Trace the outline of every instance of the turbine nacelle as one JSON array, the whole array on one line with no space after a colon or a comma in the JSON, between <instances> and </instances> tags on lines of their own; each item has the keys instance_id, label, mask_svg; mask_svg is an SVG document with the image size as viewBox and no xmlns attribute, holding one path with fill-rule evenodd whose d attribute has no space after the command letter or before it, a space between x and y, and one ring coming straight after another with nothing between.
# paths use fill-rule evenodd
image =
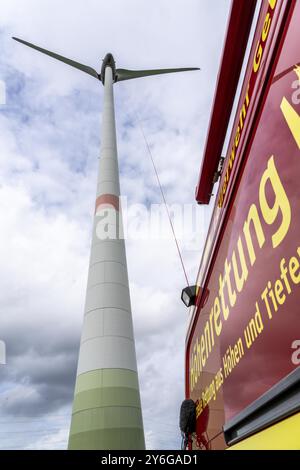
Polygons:
<instances>
[{"instance_id":1,"label":"turbine nacelle","mask_svg":"<svg viewBox=\"0 0 300 470\"><path fill-rule=\"evenodd\" d=\"M116 80L116 70L115 61L113 56L111 53L107 53L105 57L102 62L101 73L99 77L101 81L103 84L104 86L105 78L105 70L108 65L112 70L113 76L113 82L117 81Z\"/></svg>"}]
</instances>

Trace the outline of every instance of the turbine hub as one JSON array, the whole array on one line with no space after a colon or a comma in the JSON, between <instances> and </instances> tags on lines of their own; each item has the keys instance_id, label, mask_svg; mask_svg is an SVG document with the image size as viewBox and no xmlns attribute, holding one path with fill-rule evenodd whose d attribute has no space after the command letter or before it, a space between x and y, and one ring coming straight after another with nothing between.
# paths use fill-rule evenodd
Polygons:
<instances>
[{"instance_id":1,"label":"turbine hub","mask_svg":"<svg viewBox=\"0 0 300 470\"><path fill-rule=\"evenodd\" d=\"M115 82L116 75L116 71L115 62L113 55L111 53L107 53L103 61L101 69L101 81L103 84L104 86L105 76L105 70L107 66L111 67L113 76L113 82Z\"/></svg>"}]
</instances>

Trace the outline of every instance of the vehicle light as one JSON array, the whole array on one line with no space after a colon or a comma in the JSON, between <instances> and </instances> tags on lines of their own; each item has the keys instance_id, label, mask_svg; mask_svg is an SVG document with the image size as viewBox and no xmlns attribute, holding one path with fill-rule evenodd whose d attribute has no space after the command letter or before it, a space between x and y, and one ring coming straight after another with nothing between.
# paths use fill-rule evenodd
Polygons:
<instances>
[{"instance_id":1,"label":"vehicle light","mask_svg":"<svg viewBox=\"0 0 300 470\"><path fill-rule=\"evenodd\" d=\"M181 299L186 306L186 307L190 307L191 306L196 305L196 301L197 295L198 286L194 285L195 286L189 286L185 288L182 290Z\"/></svg>"}]
</instances>

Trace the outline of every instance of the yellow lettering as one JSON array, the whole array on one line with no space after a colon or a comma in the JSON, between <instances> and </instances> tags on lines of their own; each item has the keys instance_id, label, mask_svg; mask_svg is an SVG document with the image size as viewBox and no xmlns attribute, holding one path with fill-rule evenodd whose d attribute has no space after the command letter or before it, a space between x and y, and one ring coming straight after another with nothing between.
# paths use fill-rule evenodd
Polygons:
<instances>
[{"instance_id":1,"label":"yellow lettering","mask_svg":"<svg viewBox=\"0 0 300 470\"><path fill-rule=\"evenodd\" d=\"M236 132L235 143L236 148L237 148L239 143L240 137L240 127L239 125Z\"/></svg>"},{"instance_id":2,"label":"yellow lettering","mask_svg":"<svg viewBox=\"0 0 300 470\"><path fill-rule=\"evenodd\" d=\"M201 335L200 342L200 348L201 354L200 352L201 362L201 366L202 366L200 370L205 367L206 362L205 351L205 340L203 335Z\"/></svg>"},{"instance_id":3,"label":"yellow lettering","mask_svg":"<svg viewBox=\"0 0 300 470\"><path fill-rule=\"evenodd\" d=\"M252 204L249 211L247 220L245 221L243 229L244 234L247 246L249 257L252 266L256 259L256 255L254 249L251 235L250 230L250 224L252 220L254 226L256 235L260 248L262 247L265 241L265 237L260 220L257 209L255 205L256 204Z\"/></svg>"},{"instance_id":4,"label":"yellow lettering","mask_svg":"<svg viewBox=\"0 0 300 470\"><path fill-rule=\"evenodd\" d=\"M205 344L206 354L208 358L208 355L211 351L211 335L209 326L209 322L206 322L204 329Z\"/></svg>"},{"instance_id":5,"label":"yellow lettering","mask_svg":"<svg viewBox=\"0 0 300 470\"><path fill-rule=\"evenodd\" d=\"M284 97L281 103L281 109L285 119L292 134L298 146L298 147L300 151L300 117L297 113L296 111L290 104L285 97Z\"/></svg>"},{"instance_id":6,"label":"yellow lettering","mask_svg":"<svg viewBox=\"0 0 300 470\"><path fill-rule=\"evenodd\" d=\"M233 252L232 258L232 262L234 274L235 281L238 292L241 292L246 281L248 277L248 271L245 259L244 251L242 243L241 237L239 237L237 245L242 273L239 276L235 249Z\"/></svg>"},{"instance_id":7,"label":"yellow lettering","mask_svg":"<svg viewBox=\"0 0 300 470\"><path fill-rule=\"evenodd\" d=\"M260 42L258 42L254 57L253 68L254 72L256 73L259 69L263 52L262 46L261 46Z\"/></svg>"},{"instance_id":8,"label":"yellow lettering","mask_svg":"<svg viewBox=\"0 0 300 470\"><path fill-rule=\"evenodd\" d=\"M274 9L277 2L277 0L269 0L269 4L272 9Z\"/></svg>"},{"instance_id":9,"label":"yellow lettering","mask_svg":"<svg viewBox=\"0 0 300 470\"><path fill-rule=\"evenodd\" d=\"M264 24L262 32L262 41L265 42L267 38L269 32L271 21L270 15L271 14L267 13Z\"/></svg>"},{"instance_id":10,"label":"yellow lettering","mask_svg":"<svg viewBox=\"0 0 300 470\"><path fill-rule=\"evenodd\" d=\"M283 292L283 286L282 282L278 279L275 283L274 289L277 302L281 305L285 302L286 298L286 296Z\"/></svg>"},{"instance_id":11,"label":"yellow lettering","mask_svg":"<svg viewBox=\"0 0 300 470\"><path fill-rule=\"evenodd\" d=\"M250 84L248 82L248 85L246 95L246 99L245 101L248 108L250 102L249 91Z\"/></svg>"},{"instance_id":12,"label":"yellow lettering","mask_svg":"<svg viewBox=\"0 0 300 470\"><path fill-rule=\"evenodd\" d=\"M299 262L296 257L292 257L289 262L289 270L292 281L296 284L300 283Z\"/></svg>"},{"instance_id":13,"label":"yellow lettering","mask_svg":"<svg viewBox=\"0 0 300 470\"><path fill-rule=\"evenodd\" d=\"M222 322L220 319L220 315L221 311L219 298L217 297L215 298L214 307L214 322L216 334L219 336L222 330Z\"/></svg>"},{"instance_id":14,"label":"yellow lettering","mask_svg":"<svg viewBox=\"0 0 300 470\"><path fill-rule=\"evenodd\" d=\"M272 237L272 244L275 249L283 240L289 228L291 221L291 209L289 201L277 171L273 155L268 162L267 168L264 173L261 180L259 190L259 200L261 209L265 222L270 225L276 220L280 209L282 216L282 221L280 226L276 233ZM270 181L275 196L275 200L272 207L269 206L266 196L266 183Z\"/></svg>"}]
</instances>

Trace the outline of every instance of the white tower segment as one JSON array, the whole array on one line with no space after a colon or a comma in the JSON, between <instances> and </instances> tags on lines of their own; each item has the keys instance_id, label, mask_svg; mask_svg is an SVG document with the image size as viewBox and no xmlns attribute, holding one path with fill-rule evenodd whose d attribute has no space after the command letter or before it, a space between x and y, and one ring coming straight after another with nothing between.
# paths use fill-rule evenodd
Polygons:
<instances>
[{"instance_id":1,"label":"white tower segment","mask_svg":"<svg viewBox=\"0 0 300 470\"><path fill-rule=\"evenodd\" d=\"M136 358L124 240L122 236L122 222L116 134L113 91L114 82L151 75L198 69L192 68L133 71L124 69L116 69L112 54L107 54L103 62L100 75L94 69L19 39L13 38L18 41L80 70L102 81L104 88L104 97L102 123L101 154L99 165L93 232L84 316L80 347L68 449L143 449L145 445L138 379Z\"/></svg>"}]
</instances>

